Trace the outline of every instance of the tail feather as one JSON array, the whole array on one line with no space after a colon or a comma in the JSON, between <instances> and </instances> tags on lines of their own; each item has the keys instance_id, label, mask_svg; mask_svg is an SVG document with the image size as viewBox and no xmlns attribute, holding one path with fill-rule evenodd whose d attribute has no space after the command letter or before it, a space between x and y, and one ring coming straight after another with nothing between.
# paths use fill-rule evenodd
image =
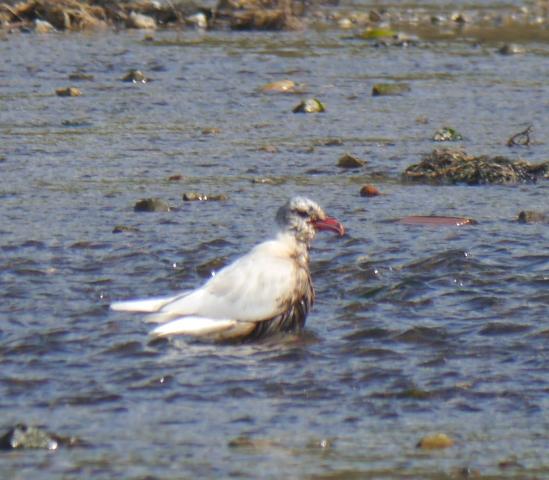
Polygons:
<instances>
[{"instance_id":1,"label":"tail feather","mask_svg":"<svg viewBox=\"0 0 549 480\"><path fill-rule=\"evenodd\" d=\"M206 336L218 334L235 326L238 321L227 319L215 319L193 316L187 316L172 320L153 329L150 334L155 337L162 337L170 335L179 335Z\"/></svg>"},{"instance_id":2,"label":"tail feather","mask_svg":"<svg viewBox=\"0 0 549 480\"><path fill-rule=\"evenodd\" d=\"M171 301L175 297L164 297L160 298L156 298L115 302L110 305L110 308L115 311L139 312L146 313L151 313L156 312L162 308L165 305Z\"/></svg>"}]
</instances>

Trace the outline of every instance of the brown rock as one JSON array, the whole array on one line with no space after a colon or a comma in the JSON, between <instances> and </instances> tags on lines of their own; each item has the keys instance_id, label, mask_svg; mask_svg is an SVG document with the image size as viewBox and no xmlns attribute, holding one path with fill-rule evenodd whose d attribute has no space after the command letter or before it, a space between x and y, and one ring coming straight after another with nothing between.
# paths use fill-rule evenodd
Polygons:
<instances>
[{"instance_id":1,"label":"brown rock","mask_svg":"<svg viewBox=\"0 0 549 480\"><path fill-rule=\"evenodd\" d=\"M360 196L365 197L372 197L380 195L380 191L374 186L370 184L366 184L361 188L360 192Z\"/></svg>"},{"instance_id":2,"label":"brown rock","mask_svg":"<svg viewBox=\"0 0 549 480\"><path fill-rule=\"evenodd\" d=\"M56 93L57 96L66 97L72 97L81 96L81 90L75 87L65 87L67 88L62 88L56 89L55 93Z\"/></svg>"},{"instance_id":3,"label":"brown rock","mask_svg":"<svg viewBox=\"0 0 549 480\"><path fill-rule=\"evenodd\" d=\"M416 446L417 448L426 449L442 449L452 447L454 444L454 440L445 433L437 433L435 434L429 434L420 439Z\"/></svg>"},{"instance_id":4,"label":"brown rock","mask_svg":"<svg viewBox=\"0 0 549 480\"><path fill-rule=\"evenodd\" d=\"M355 156L347 153L340 157L337 164L338 167L348 169L359 168L365 165L366 161L362 160Z\"/></svg>"}]
</instances>

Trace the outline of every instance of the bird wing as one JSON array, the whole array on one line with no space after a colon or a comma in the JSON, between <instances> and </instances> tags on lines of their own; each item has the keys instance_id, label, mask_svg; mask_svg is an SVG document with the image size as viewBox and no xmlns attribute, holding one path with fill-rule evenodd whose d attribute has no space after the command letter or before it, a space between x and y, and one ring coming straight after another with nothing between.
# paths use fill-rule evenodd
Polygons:
<instances>
[{"instance_id":1,"label":"bird wing","mask_svg":"<svg viewBox=\"0 0 549 480\"><path fill-rule=\"evenodd\" d=\"M157 313L149 316L148 321L162 323L186 316L191 316L213 320L232 320L242 322L255 322L269 319L281 313L287 307L289 300L297 296L298 281L297 276L298 265L288 252L288 248L282 242L270 241L258 245L252 251L221 270L202 287L175 297L161 306Z\"/></svg>"}]
</instances>

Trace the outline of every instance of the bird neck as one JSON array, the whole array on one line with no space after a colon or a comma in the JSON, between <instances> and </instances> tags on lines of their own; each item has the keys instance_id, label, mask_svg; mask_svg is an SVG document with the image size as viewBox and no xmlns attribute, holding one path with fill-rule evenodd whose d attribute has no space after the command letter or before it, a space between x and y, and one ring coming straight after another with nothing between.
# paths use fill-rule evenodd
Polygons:
<instances>
[{"instance_id":1,"label":"bird neck","mask_svg":"<svg viewBox=\"0 0 549 480\"><path fill-rule=\"evenodd\" d=\"M309 241L299 237L292 231L286 231L278 232L277 240L285 244L289 251L289 255L293 258L304 268L308 268L309 256L309 247L310 249Z\"/></svg>"}]
</instances>

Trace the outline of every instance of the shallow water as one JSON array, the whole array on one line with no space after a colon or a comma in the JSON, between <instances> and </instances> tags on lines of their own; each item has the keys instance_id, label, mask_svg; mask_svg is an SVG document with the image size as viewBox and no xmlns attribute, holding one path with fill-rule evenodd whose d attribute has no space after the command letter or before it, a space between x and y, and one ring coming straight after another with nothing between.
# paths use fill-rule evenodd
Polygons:
<instances>
[{"instance_id":1,"label":"shallow water","mask_svg":"<svg viewBox=\"0 0 549 480\"><path fill-rule=\"evenodd\" d=\"M465 136L460 144L473 154L505 155L535 162L547 160L548 105L547 44L529 42L523 55L499 56L498 45L461 40L426 42L411 48L374 48L337 30L295 33L156 33L156 42L143 42L141 33L36 36L16 34L1 42L0 189L0 359L0 402L4 427L23 421L84 439L90 446L55 452L26 451L2 454L2 478L60 478L400 478L549 478L548 312L549 298L549 226L540 224L522 225L513 221L521 210L547 210L549 182L518 186L438 187L401 185L399 173L437 146L430 140L437 128L449 124ZM148 327L138 317L108 311L111 300L169 293L198 284L218 268L272 233L274 209L296 192L314 198L345 224L349 233L341 239L321 234L314 244L311 266L318 296L303 336L241 346L200 345L184 340L148 343ZM405 215L472 216L479 224L463 228L407 226L392 221ZM257 92L264 83L285 78L306 83L307 95L264 95ZM422 452L414 447L423 434L442 431L453 437L457 445L444 451ZM160 197L178 209L169 213L137 214L132 205L143 197ZM92 82L78 82L82 97L56 98L54 89L74 84L67 76L79 68L95 76ZM374 82L408 81L412 91L400 97L371 97ZM290 110L306 96L316 96L328 106L325 114L297 115ZM532 123L535 143L527 148L508 150L505 140ZM227 202L182 203L182 192L227 193ZM341 171L335 164L345 151L369 161L360 171ZM129 68L139 68L154 80L141 86L119 81ZM387 195L362 199L357 192L363 183L373 182ZM112 234L118 223L140 229L135 233ZM252 179L274 177L276 185L253 183ZM274 154L261 150L268 144L278 147ZM176 173L184 176L180 182L166 180Z\"/></svg>"}]
</instances>

